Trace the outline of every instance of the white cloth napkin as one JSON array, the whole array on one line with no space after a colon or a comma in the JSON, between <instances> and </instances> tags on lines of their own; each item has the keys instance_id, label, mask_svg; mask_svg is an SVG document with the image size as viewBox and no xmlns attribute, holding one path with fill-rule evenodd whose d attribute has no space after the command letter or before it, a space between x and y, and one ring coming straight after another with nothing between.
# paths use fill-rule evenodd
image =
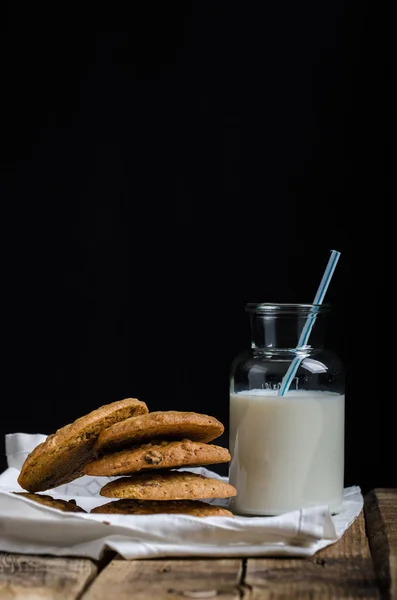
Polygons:
<instances>
[{"instance_id":1,"label":"white cloth napkin","mask_svg":"<svg viewBox=\"0 0 397 600\"><path fill-rule=\"evenodd\" d=\"M363 499L360 488L356 486L345 489L341 511L336 515L331 515L327 507L321 506L294 511L273 517L214 517L202 518L183 515L133 515L66 513L40 504L12 493L21 489L17 482L19 471L26 456L39 443L45 440L46 435L17 433L6 435L6 451L9 468L0 475L0 551L67 556L79 556L99 559L106 549L114 550L127 559L136 559L173 556L209 556L213 557L252 556L283 556L306 557L314 555L317 551L337 541L360 513L363 506ZM99 490L110 478L84 476L71 483L44 492L55 498L70 499L75 498L78 505L87 511L110 500L99 496ZM188 470L225 480L217 474L203 468ZM226 506L227 502L219 500L212 503Z\"/></svg>"}]
</instances>

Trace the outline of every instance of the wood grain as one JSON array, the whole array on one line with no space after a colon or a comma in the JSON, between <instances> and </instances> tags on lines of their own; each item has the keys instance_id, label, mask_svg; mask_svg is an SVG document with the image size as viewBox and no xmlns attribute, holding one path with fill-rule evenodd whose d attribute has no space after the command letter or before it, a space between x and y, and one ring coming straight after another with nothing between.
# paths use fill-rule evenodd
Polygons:
<instances>
[{"instance_id":1,"label":"wood grain","mask_svg":"<svg viewBox=\"0 0 397 600\"><path fill-rule=\"evenodd\" d=\"M362 512L340 541L318 552L311 559L282 559L278 558L266 559L248 559L246 571L244 599L257 600L275 600L288 599L311 600L315 599L352 600L361 599L374 600L380 598L376 577L373 567L365 530L364 517Z\"/></svg>"},{"instance_id":2,"label":"wood grain","mask_svg":"<svg viewBox=\"0 0 397 600\"><path fill-rule=\"evenodd\" d=\"M0 553L0 600L73 600L77 599L90 581L95 577L97 569L94 563L89 559L46 557L16 554Z\"/></svg>"},{"instance_id":3,"label":"wood grain","mask_svg":"<svg viewBox=\"0 0 397 600\"><path fill-rule=\"evenodd\" d=\"M236 559L186 559L126 561L122 559L116 558L102 571L88 590L83 596L83 600L108 600L112 598L119 600L171 600L181 600L181 598L204 599L216 598L220 597L224 600L239 600L240 596L239 585L242 569L242 560Z\"/></svg>"},{"instance_id":4,"label":"wood grain","mask_svg":"<svg viewBox=\"0 0 397 600\"><path fill-rule=\"evenodd\" d=\"M374 567L379 580L379 587L385 600L397 600L397 489L386 489L378 488L367 494L364 499L364 504L368 536Z\"/></svg>"}]
</instances>

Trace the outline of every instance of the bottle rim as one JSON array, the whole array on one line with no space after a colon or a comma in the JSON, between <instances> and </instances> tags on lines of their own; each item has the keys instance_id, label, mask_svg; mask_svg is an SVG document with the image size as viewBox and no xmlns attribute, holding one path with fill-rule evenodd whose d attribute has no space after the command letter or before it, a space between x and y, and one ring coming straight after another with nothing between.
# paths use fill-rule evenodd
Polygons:
<instances>
[{"instance_id":1,"label":"bottle rim","mask_svg":"<svg viewBox=\"0 0 397 600\"><path fill-rule=\"evenodd\" d=\"M295 314L299 313L310 314L316 314L328 312L331 308L330 303L316 304L286 303L247 303L245 307L246 312L272 315L277 314Z\"/></svg>"}]
</instances>

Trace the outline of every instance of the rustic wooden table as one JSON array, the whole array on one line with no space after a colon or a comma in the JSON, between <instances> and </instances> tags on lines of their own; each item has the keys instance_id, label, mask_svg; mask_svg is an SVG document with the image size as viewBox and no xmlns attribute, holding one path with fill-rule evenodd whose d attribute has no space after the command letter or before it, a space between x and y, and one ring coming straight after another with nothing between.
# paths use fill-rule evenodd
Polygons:
<instances>
[{"instance_id":1,"label":"rustic wooden table","mask_svg":"<svg viewBox=\"0 0 397 600\"><path fill-rule=\"evenodd\" d=\"M185 598L205 599L218 597L224 600L295 599L382 599L397 600L397 489L376 489L365 496L364 510L340 541L319 552L309 559L268 558L202 559L125 560L111 554L98 563L88 559L63 558L0 553L0 599L35 600L45 599L74 600L78 598L85 600L169 600Z\"/></svg>"}]
</instances>

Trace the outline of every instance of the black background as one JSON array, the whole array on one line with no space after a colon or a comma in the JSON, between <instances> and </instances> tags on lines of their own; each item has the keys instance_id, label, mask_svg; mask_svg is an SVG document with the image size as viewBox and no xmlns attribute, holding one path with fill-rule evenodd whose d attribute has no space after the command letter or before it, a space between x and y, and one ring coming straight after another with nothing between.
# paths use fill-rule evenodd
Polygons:
<instances>
[{"instance_id":1,"label":"black background","mask_svg":"<svg viewBox=\"0 0 397 600\"><path fill-rule=\"evenodd\" d=\"M1 150L3 383L0 434L17 431L49 433L100 405L129 396L142 398L151 409L185 409L214 414L227 425L229 366L235 354L249 345L249 322L244 310L245 302L311 302L332 248L342 252L327 298L333 308L326 344L342 358L347 370L346 445L346 485L359 484L364 488L397 485L396 470L391 467L393 394L383 392L392 374L392 345L384 335L393 312L383 282L386 236L382 208L389 192L391 98L391 21L385 4L337 2L278 3L188 2L138 3L117 14L127 32L94 32L91 13L30 4L22 11L11 5L8 30L2 34ZM109 28L115 14L101 14ZM1 452L0 468L7 466ZM218 443L228 444L227 433Z\"/></svg>"}]
</instances>

